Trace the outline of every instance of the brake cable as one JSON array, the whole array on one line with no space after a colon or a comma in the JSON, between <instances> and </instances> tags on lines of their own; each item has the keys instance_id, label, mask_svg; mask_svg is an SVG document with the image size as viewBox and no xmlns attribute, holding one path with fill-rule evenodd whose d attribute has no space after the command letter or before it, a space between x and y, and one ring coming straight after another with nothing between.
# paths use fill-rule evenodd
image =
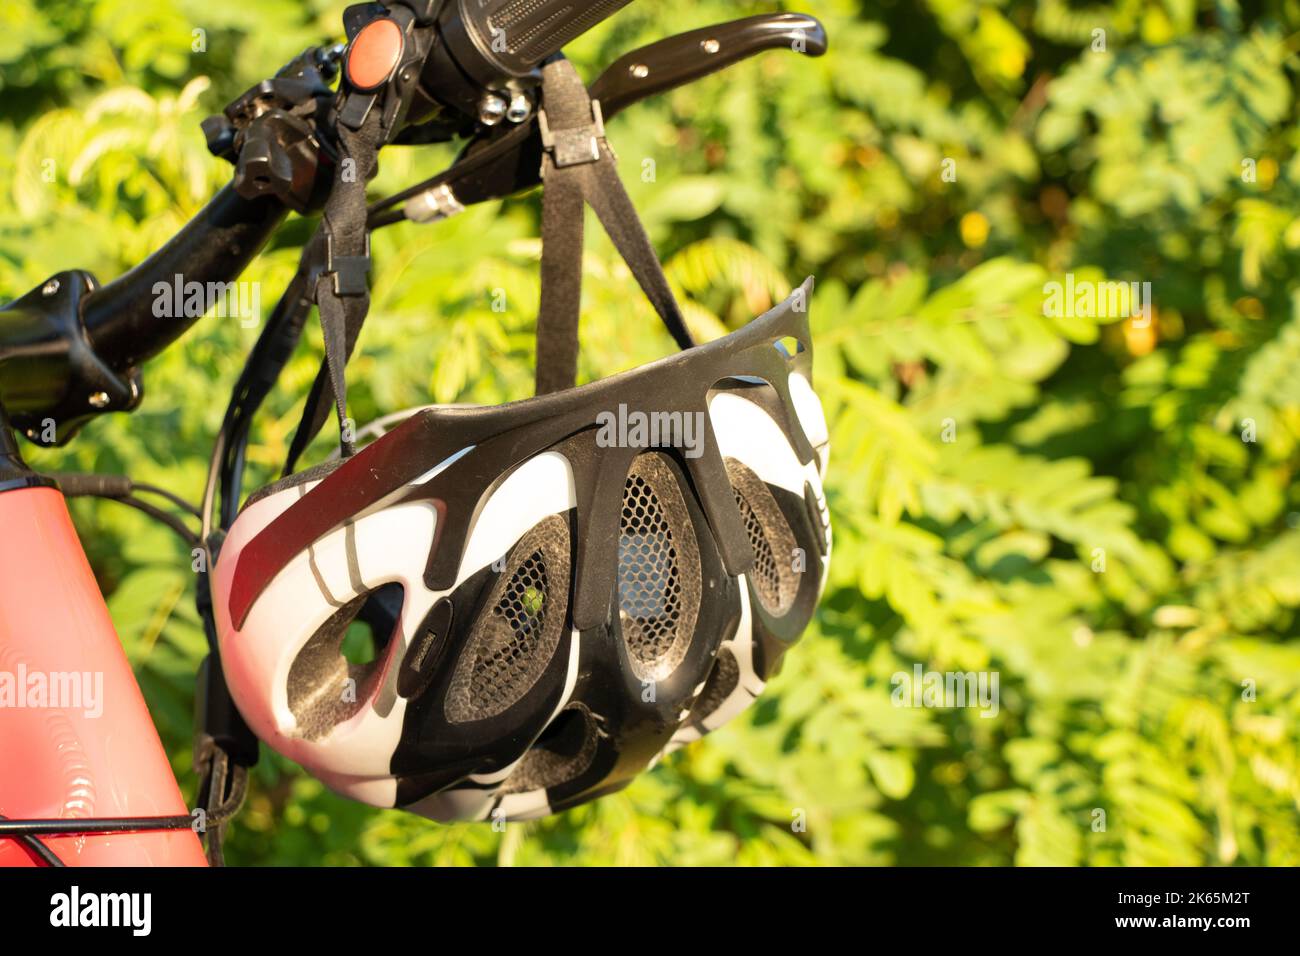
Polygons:
<instances>
[{"instance_id":1,"label":"brake cable","mask_svg":"<svg viewBox=\"0 0 1300 956\"><path fill-rule=\"evenodd\" d=\"M34 819L12 820L0 814L0 839L13 838L22 843L48 867L62 867L67 866L44 841L40 837L87 834L135 833L191 829L195 820L189 815L146 817L71 819Z\"/></svg>"},{"instance_id":2,"label":"brake cable","mask_svg":"<svg viewBox=\"0 0 1300 956\"><path fill-rule=\"evenodd\" d=\"M153 485L135 482L128 476L91 473L53 473L48 476L56 481L64 496L68 498L90 497L117 502L139 511L169 527L192 549L200 546L199 537L177 517L138 497L137 491L162 497L195 518L200 517L199 509L172 492Z\"/></svg>"}]
</instances>

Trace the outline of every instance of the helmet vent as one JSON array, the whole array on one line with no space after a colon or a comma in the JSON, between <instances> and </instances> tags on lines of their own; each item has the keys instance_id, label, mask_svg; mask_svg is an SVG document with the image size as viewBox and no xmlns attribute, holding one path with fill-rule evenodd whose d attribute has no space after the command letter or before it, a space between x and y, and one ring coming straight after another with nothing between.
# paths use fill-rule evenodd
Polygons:
<instances>
[{"instance_id":1,"label":"helmet vent","mask_svg":"<svg viewBox=\"0 0 1300 956\"><path fill-rule=\"evenodd\" d=\"M783 616L792 606L798 590L799 578L793 562L796 545L794 534L767 484L738 459L726 458L725 463L756 561L750 576L759 604L773 616Z\"/></svg>"},{"instance_id":2,"label":"helmet vent","mask_svg":"<svg viewBox=\"0 0 1300 956\"><path fill-rule=\"evenodd\" d=\"M621 517L618 576L620 620L634 671L640 679L661 679L671 673L683 659L694 630L700 602L700 566L697 540L675 475L662 454L654 453L638 456L626 480Z\"/></svg>"},{"instance_id":3,"label":"helmet vent","mask_svg":"<svg viewBox=\"0 0 1300 956\"><path fill-rule=\"evenodd\" d=\"M572 781L587 771L596 753L598 736L596 720L586 705L576 702L569 705L558 715L524 756L500 789L503 794L520 793L555 787Z\"/></svg>"},{"instance_id":4,"label":"helmet vent","mask_svg":"<svg viewBox=\"0 0 1300 956\"><path fill-rule=\"evenodd\" d=\"M359 713L379 690L388 648L396 631L403 604L404 590L400 584L390 583L360 595L339 609L318 628L296 656L290 667L287 684L288 707L296 719L295 734L307 740L317 740L329 733L334 727ZM365 655L349 654L350 637L359 645L368 644L372 652Z\"/></svg>"},{"instance_id":5,"label":"helmet vent","mask_svg":"<svg viewBox=\"0 0 1300 956\"><path fill-rule=\"evenodd\" d=\"M739 683L740 672L738 664L730 648L724 646L720 651L710 671L704 687L692 707L686 723L705 720L720 708L732 695Z\"/></svg>"},{"instance_id":6,"label":"helmet vent","mask_svg":"<svg viewBox=\"0 0 1300 956\"><path fill-rule=\"evenodd\" d=\"M486 719L501 714L523 697L537 682L556 650L568 597L568 524L555 514L532 528L516 545L474 626L467 648L459 662L448 691L445 708L448 720L455 724Z\"/></svg>"}]
</instances>

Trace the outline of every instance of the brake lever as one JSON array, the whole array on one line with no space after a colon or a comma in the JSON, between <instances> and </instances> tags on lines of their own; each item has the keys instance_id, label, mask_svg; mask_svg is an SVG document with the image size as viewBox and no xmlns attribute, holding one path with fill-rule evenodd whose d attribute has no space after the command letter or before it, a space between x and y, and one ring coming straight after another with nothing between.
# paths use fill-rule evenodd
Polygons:
<instances>
[{"instance_id":1,"label":"brake lever","mask_svg":"<svg viewBox=\"0 0 1300 956\"><path fill-rule=\"evenodd\" d=\"M695 81L764 51L785 48L816 58L827 51L827 36L821 22L808 14L782 13L745 18L666 38L626 54L604 71L591 87L592 98L599 101L606 120L647 97ZM470 142L451 167L435 179L376 204L371 210L371 227L388 224L403 217L388 210L402 201L404 218L419 222L432 222L454 215L471 205L512 195L540 184L541 135L535 116L527 125L493 127Z\"/></svg>"},{"instance_id":2,"label":"brake lever","mask_svg":"<svg viewBox=\"0 0 1300 956\"><path fill-rule=\"evenodd\" d=\"M828 50L827 35L820 21L809 15L792 13L755 16L700 29L661 40L627 54L608 67L590 88L592 98L600 101L606 119L649 96L701 79L761 52L784 47L811 57L820 57Z\"/></svg>"}]
</instances>

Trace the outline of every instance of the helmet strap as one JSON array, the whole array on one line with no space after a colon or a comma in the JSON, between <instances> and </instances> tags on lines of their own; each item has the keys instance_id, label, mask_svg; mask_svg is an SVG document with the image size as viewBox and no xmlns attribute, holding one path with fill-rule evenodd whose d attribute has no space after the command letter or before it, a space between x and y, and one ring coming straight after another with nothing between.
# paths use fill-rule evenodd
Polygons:
<instances>
[{"instance_id":1,"label":"helmet strap","mask_svg":"<svg viewBox=\"0 0 1300 956\"><path fill-rule=\"evenodd\" d=\"M541 294L537 333L536 392L543 395L576 385L581 294L585 204L591 207L679 347L687 349L695 344L648 236L617 173L616 156L606 140L599 102L594 101L570 61L558 56L542 69L542 108L538 116L544 147L542 162L543 192Z\"/></svg>"},{"instance_id":2,"label":"helmet strap","mask_svg":"<svg viewBox=\"0 0 1300 956\"><path fill-rule=\"evenodd\" d=\"M347 421L345 368L355 348L371 302L367 282L370 265L370 234L367 225L366 183L375 171L379 143L383 135L380 112L374 109L358 131L339 124L339 159L335 182L314 242L309 247L324 252L324 266L314 270L314 287L308 291L318 308L325 345L325 359L312 388L286 462L285 474L291 474L300 456L328 418L331 398L340 424L340 448L344 458L355 453L353 431Z\"/></svg>"}]
</instances>

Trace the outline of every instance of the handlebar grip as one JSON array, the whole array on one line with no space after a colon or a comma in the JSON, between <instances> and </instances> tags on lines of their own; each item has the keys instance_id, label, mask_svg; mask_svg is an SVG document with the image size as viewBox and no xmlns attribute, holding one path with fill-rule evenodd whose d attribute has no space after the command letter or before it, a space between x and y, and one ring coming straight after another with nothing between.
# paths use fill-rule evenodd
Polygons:
<instances>
[{"instance_id":1,"label":"handlebar grip","mask_svg":"<svg viewBox=\"0 0 1300 956\"><path fill-rule=\"evenodd\" d=\"M457 0L458 18L474 49L471 55L480 60L481 64L465 63L467 51L461 51L461 65L472 75L483 75L484 68L502 79L526 75L546 58L558 52L568 43L628 5L632 0Z\"/></svg>"}]
</instances>

